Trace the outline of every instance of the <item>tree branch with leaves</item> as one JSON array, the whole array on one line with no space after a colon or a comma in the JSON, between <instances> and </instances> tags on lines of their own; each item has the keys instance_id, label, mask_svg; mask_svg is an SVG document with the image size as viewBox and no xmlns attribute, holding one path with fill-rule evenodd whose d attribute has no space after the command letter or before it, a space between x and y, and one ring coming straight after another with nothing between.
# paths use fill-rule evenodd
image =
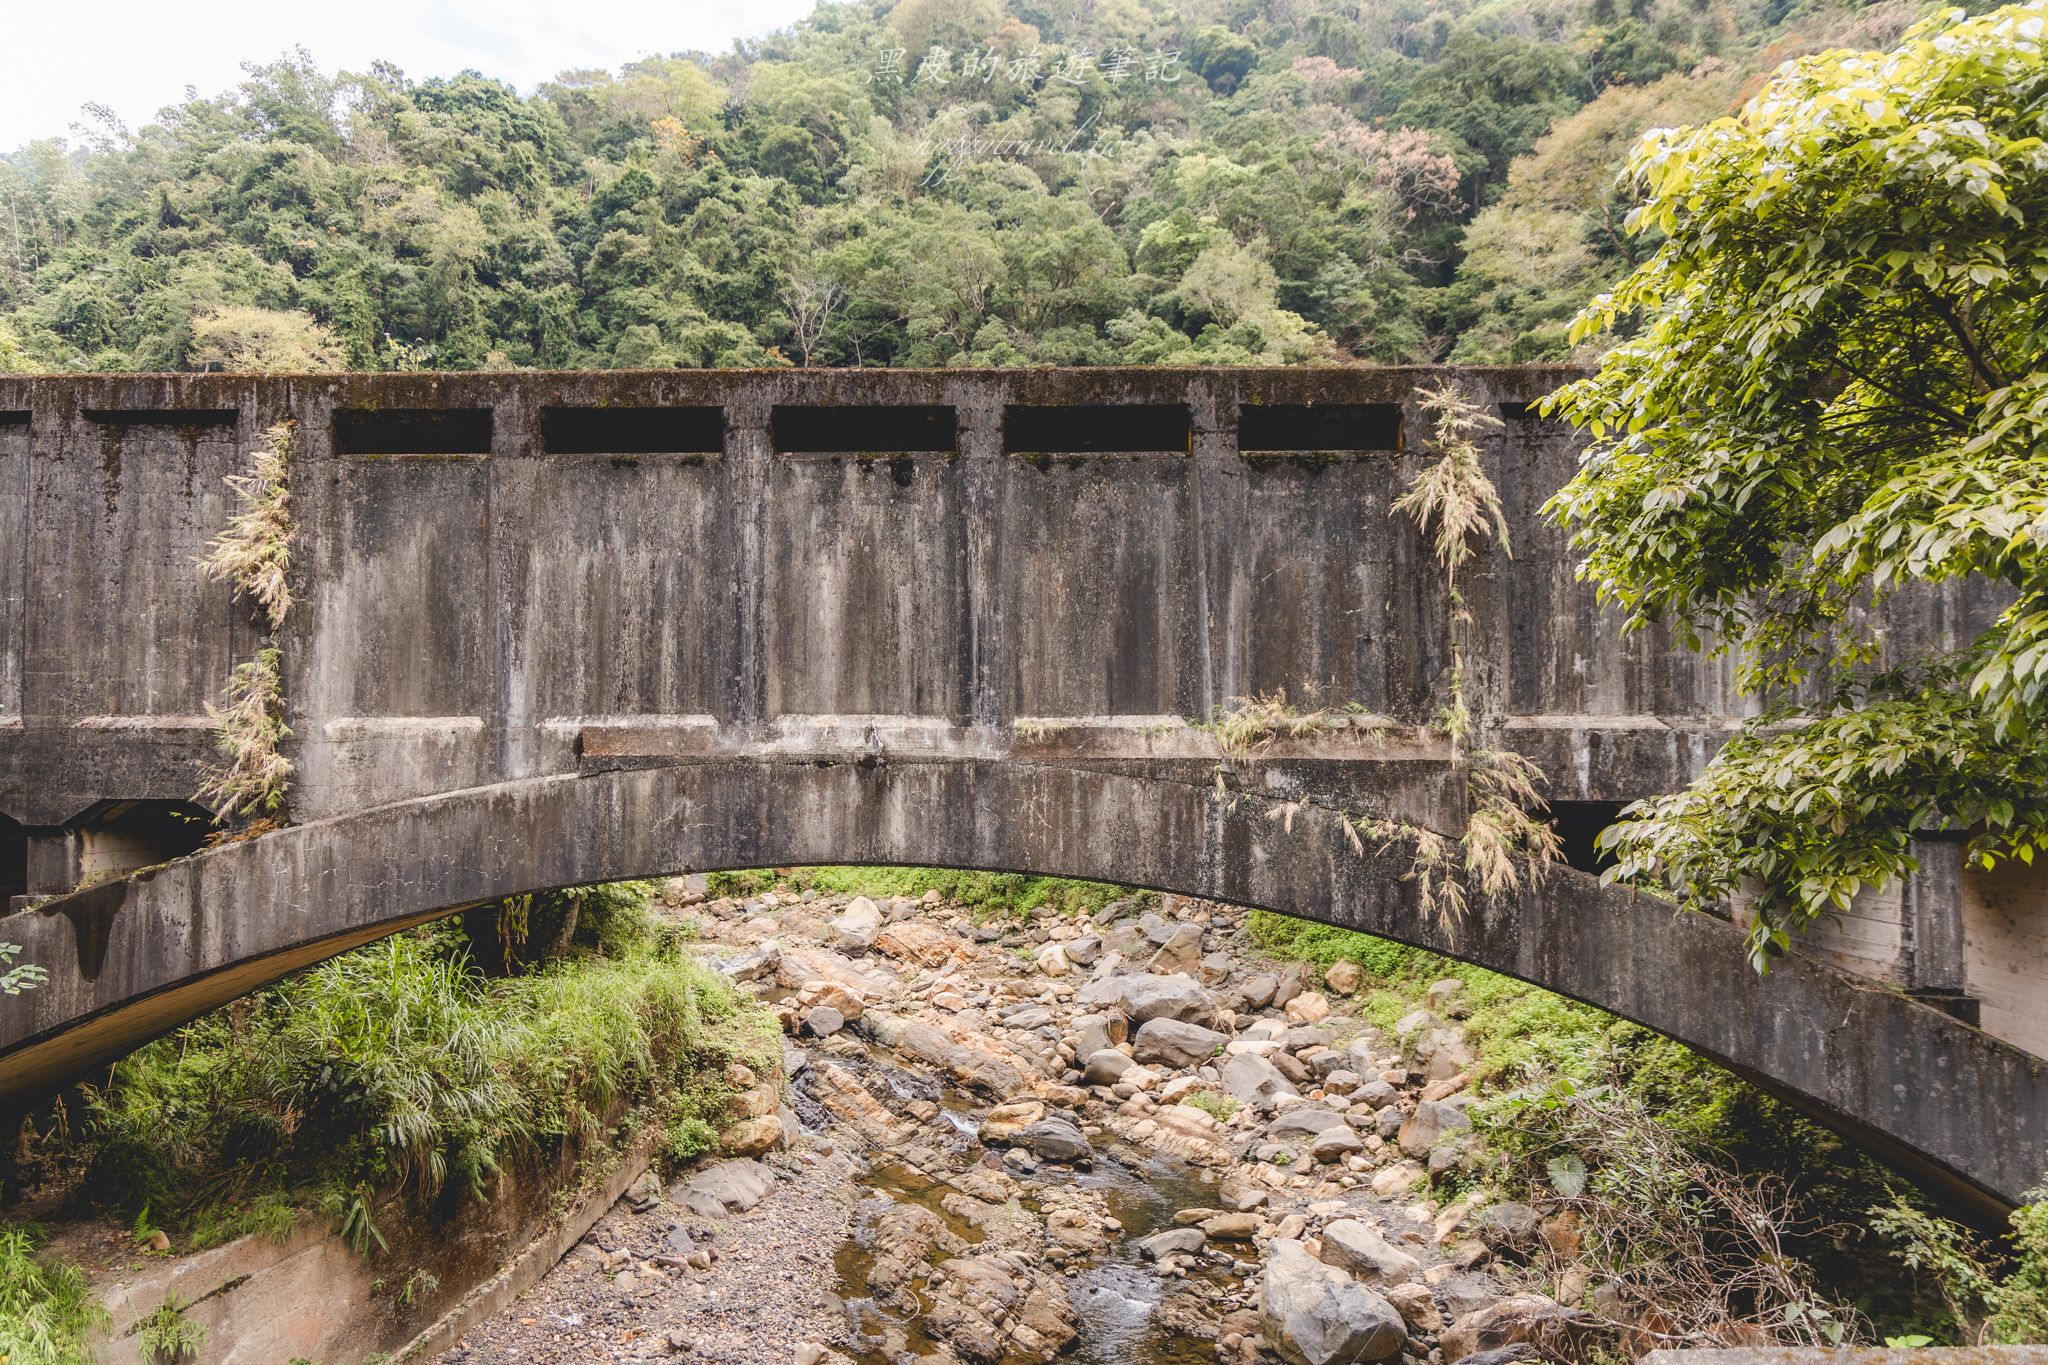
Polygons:
<instances>
[{"instance_id":1,"label":"tree branch with leaves","mask_svg":"<svg viewBox=\"0 0 2048 1365\"><path fill-rule=\"evenodd\" d=\"M1829 51L1788 64L1732 118L1645 135L1629 161L1630 232L1663 240L1645 264L1579 315L1573 340L1617 335L1594 375L1560 389L1546 405L1592 435L1579 474L1547 507L1585 557L1580 570L1635 628L1667 622L1690 647L1734 654L1741 684L1767 703L1688 791L1636 805L1604 837L1618 881L1667 887L1697 905L1753 890L1751 956L1759 969L1816 920L1912 870L1915 830L1962 829L1976 867L2032 858L2048 844L2048 755L2040 741L2048 688L2048 372L2041 363L2048 336L2048 4L2033 2L1971 18L1954 9L1922 21L1890 52ZM1863 611L1900 591L1923 592L1973 579L1992 583L2010 606L1960 651L1883 658L1882 614Z\"/></svg>"}]
</instances>

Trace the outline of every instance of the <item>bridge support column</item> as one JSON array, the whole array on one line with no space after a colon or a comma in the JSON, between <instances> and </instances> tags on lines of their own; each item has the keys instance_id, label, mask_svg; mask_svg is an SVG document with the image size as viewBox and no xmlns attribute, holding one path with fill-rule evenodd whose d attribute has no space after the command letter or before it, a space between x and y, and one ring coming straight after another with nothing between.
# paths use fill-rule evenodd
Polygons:
<instances>
[{"instance_id":1,"label":"bridge support column","mask_svg":"<svg viewBox=\"0 0 2048 1365\"><path fill-rule=\"evenodd\" d=\"M1964 954L1963 899L1963 838L1946 832L1923 832L1913 838L1912 851L1920 867L1901 886L1901 925L1905 984L1912 994L1974 1027L1979 1021L1979 1002L1967 994Z\"/></svg>"}]
</instances>

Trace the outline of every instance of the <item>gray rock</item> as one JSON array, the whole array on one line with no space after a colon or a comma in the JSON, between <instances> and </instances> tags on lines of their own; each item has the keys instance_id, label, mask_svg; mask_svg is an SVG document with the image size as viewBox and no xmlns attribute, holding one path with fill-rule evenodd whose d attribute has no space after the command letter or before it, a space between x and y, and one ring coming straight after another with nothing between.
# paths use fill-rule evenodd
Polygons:
<instances>
[{"instance_id":1,"label":"gray rock","mask_svg":"<svg viewBox=\"0 0 2048 1365\"><path fill-rule=\"evenodd\" d=\"M747 1211L759 1203L773 1185L773 1174L767 1166L752 1159L736 1159L718 1162L670 1188L668 1196L671 1202L701 1217L716 1218Z\"/></svg>"},{"instance_id":2,"label":"gray rock","mask_svg":"<svg viewBox=\"0 0 2048 1365\"><path fill-rule=\"evenodd\" d=\"M1401 1150L1412 1157L1423 1158L1446 1134L1470 1128L1470 1122L1462 1108L1442 1101L1424 1101L1399 1129L1397 1137Z\"/></svg>"},{"instance_id":3,"label":"gray rock","mask_svg":"<svg viewBox=\"0 0 2048 1365\"><path fill-rule=\"evenodd\" d=\"M1406 1115L1398 1105L1390 1103L1376 1111L1375 1130L1383 1139L1392 1140L1396 1139L1406 1119Z\"/></svg>"},{"instance_id":4,"label":"gray rock","mask_svg":"<svg viewBox=\"0 0 2048 1365\"><path fill-rule=\"evenodd\" d=\"M1129 1035L1129 1022L1119 1013L1080 1016L1073 1021L1074 1032L1072 1038L1077 1056L1085 1058L1098 1051L1114 1047L1126 1041Z\"/></svg>"},{"instance_id":5,"label":"gray rock","mask_svg":"<svg viewBox=\"0 0 2048 1365\"><path fill-rule=\"evenodd\" d=\"M1142 1239L1135 1244L1143 1259L1157 1261L1174 1254L1192 1254L1200 1251L1205 1243L1205 1235L1199 1227L1182 1227L1160 1232Z\"/></svg>"},{"instance_id":6,"label":"gray rock","mask_svg":"<svg viewBox=\"0 0 2048 1365\"><path fill-rule=\"evenodd\" d=\"M826 924L821 935L828 943L845 950L860 951L871 947L882 926L883 916L875 903L865 896L857 896L840 915Z\"/></svg>"},{"instance_id":7,"label":"gray rock","mask_svg":"<svg viewBox=\"0 0 2048 1365\"><path fill-rule=\"evenodd\" d=\"M1297 1096L1300 1092L1273 1064L1256 1054L1244 1053L1226 1059L1219 1070L1220 1082L1226 1091L1241 1102L1269 1110L1282 1096Z\"/></svg>"},{"instance_id":8,"label":"gray rock","mask_svg":"<svg viewBox=\"0 0 2048 1365\"><path fill-rule=\"evenodd\" d=\"M1240 994L1246 1009L1253 1012L1262 1009L1271 1003L1278 986L1278 979L1270 974L1259 974L1246 979L1241 988Z\"/></svg>"},{"instance_id":9,"label":"gray rock","mask_svg":"<svg viewBox=\"0 0 2048 1365\"><path fill-rule=\"evenodd\" d=\"M1335 1163L1364 1149L1364 1143L1348 1125L1343 1127L1325 1129L1309 1141L1309 1154L1318 1162Z\"/></svg>"},{"instance_id":10,"label":"gray rock","mask_svg":"<svg viewBox=\"0 0 2048 1365\"><path fill-rule=\"evenodd\" d=\"M1197 971L1201 965L1204 930L1199 924L1185 924L1178 927L1162 944L1147 964L1150 972L1191 973Z\"/></svg>"},{"instance_id":11,"label":"gray rock","mask_svg":"<svg viewBox=\"0 0 2048 1365\"><path fill-rule=\"evenodd\" d=\"M1369 1105L1376 1110L1393 1103L1399 1098L1399 1090L1389 1082L1376 1078L1365 1080L1352 1095L1352 1103Z\"/></svg>"},{"instance_id":12,"label":"gray rock","mask_svg":"<svg viewBox=\"0 0 2048 1365\"><path fill-rule=\"evenodd\" d=\"M1391 1288L1405 1283L1420 1269L1421 1263L1415 1256L1395 1246L1369 1224L1353 1219L1339 1219L1324 1227L1321 1238L1322 1259L1359 1277Z\"/></svg>"},{"instance_id":13,"label":"gray rock","mask_svg":"<svg viewBox=\"0 0 2048 1365\"><path fill-rule=\"evenodd\" d=\"M1209 1059L1229 1041L1227 1035L1205 1027L1164 1016L1149 1019L1138 1031L1133 1042L1134 1054L1139 1061L1164 1063L1176 1067L1193 1067Z\"/></svg>"},{"instance_id":14,"label":"gray rock","mask_svg":"<svg viewBox=\"0 0 2048 1365\"><path fill-rule=\"evenodd\" d=\"M1064 946L1068 959L1079 966L1092 966L1100 957L1103 945L1101 940L1098 936L1089 935L1067 941Z\"/></svg>"},{"instance_id":15,"label":"gray rock","mask_svg":"<svg viewBox=\"0 0 2048 1365\"><path fill-rule=\"evenodd\" d=\"M817 1005L805 1012L804 1021L806 1030L816 1037L829 1037L845 1026L845 1019L839 1010L827 1005Z\"/></svg>"},{"instance_id":16,"label":"gray rock","mask_svg":"<svg viewBox=\"0 0 2048 1365\"><path fill-rule=\"evenodd\" d=\"M1406 1342L1406 1328L1399 1314L1386 1300L1339 1270L1316 1261L1297 1241L1277 1240L1271 1244L1264 1266L1259 1299L1261 1330L1269 1346L1292 1365L1349 1365L1353 1362L1384 1360L1397 1354Z\"/></svg>"},{"instance_id":17,"label":"gray rock","mask_svg":"<svg viewBox=\"0 0 2048 1365\"><path fill-rule=\"evenodd\" d=\"M1088 1054L1085 1060L1084 1078L1089 1085L1114 1085L1121 1076L1137 1064L1130 1056L1116 1049L1104 1048Z\"/></svg>"},{"instance_id":18,"label":"gray rock","mask_svg":"<svg viewBox=\"0 0 2048 1365\"><path fill-rule=\"evenodd\" d=\"M1192 978L1182 975L1160 975L1147 973L1115 975L1091 982L1078 993L1077 1002L1084 1007L1113 1006L1132 1021L1140 1023L1164 1017L1190 1022L1208 1019L1214 1015L1215 1005L1208 991Z\"/></svg>"},{"instance_id":19,"label":"gray rock","mask_svg":"<svg viewBox=\"0 0 2048 1365\"><path fill-rule=\"evenodd\" d=\"M1268 1137L1281 1140L1313 1136L1332 1129L1351 1131L1347 1120L1341 1115L1315 1105L1304 1105L1287 1110L1268 1124L1266 1131Z\"/></svg>"},{"instance_id":20,"label":"gray rock","mask_svg":"<svg viewBox=\"0 0 2048 1365\"><path fill-rule=\"evenodd\" d=\"M1044 1027L1052 1023L1055 1017L1051 1009L1042 1005L1032 1005L1018 1009L1005 1016L1004 1022L1008 1027L1028 1031Z\"/></svg>"},{"instance_id":21,"label":"gray rock","mask_svg":"<svg viewBox=\"0 0 2048 1365\"><path fill-rule=\"evenodd\" d=\"M1027 1126L1019 1134L1017 1140L1027 1146L1039 1159L1083 1166L1093 1165L1094 1152L1092 1146L1076 1125L1065 1117L1051 1116Z\"/></svg>"},{"instance_id":22,"label":"gray rock","mask_svg":"<svg viewBox=\"0 0 2048 1365\"><path fill-rule=\"evenodd\" d=\"M1539 1294L1517 1294L1460 1316L1439 1338L1444 1362L1451 1365L1480 1353L1526 1343L1543 1352L1556 1351L1563 1343L1572 1324L1580 1315Z\"/></svg>"},{"instance_id":23,"label":"gray rock","mask_svg":"<svg viewBox=\"0 0 2048 1365\"><path fill-rule=\"evenodd\" d=\"M712 964L717 972L734 980L741 981L759 980L773 975L780 964L782 955L780 945L771 939L734 958L715 959Z\"/></svg>"}]
</instances>

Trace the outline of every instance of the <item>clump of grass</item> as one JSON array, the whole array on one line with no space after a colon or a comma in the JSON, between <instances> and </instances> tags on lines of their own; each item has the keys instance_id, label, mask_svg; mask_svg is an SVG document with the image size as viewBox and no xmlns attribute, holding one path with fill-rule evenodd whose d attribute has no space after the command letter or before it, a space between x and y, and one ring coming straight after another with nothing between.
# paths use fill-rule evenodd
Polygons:
<instances>
[{"instance_id":1,"label":"clump of grass","mask_svg":"<svg viewBox=\"0 0 2048 1365\"><path fill-rule=\"evenodd\" d=\"M591 897L605 942L516 975L491 977L473 967L466 938L453 922L406 932L334 959L207 1016L119 1061L103 1083L83 1086L71 1103L83 1115L76 1136L52 1136L37 1159L54 1169L84 1169L80 1189L112 1213L148 1205L154 1218L205 1243L251 1232L287 1234L302 1208L321 1210L367 1256L381 1250L380 1211L387 1202L489 1198L506 1163L606 1149L639 1114L712 1123L726 1101L725 1071L735 1059L772 1078L781 1065L771 1019L687 954L646 915L644 887L623 887Z\"/></svg>"},{"instance_id":2,"label":"clump of grass","mask_svg":"<svg viewBox=\"0 0 2048 1365\"><path fill-rule=\"evenodd\" d=\"M288 420L268 428L254 450L251 473L226 476L225 480L238 502L237 510L198 563L204 576L232 584L257 605L267 634L277 636L292 603L289 572L295 527L290 510L289 470L295 423ZM279 651L273 644L231 671L224 707L207 706L225 762L204 778L195 799L212 804L223 821L241 815L269 818L282 814L292 766L278 748L292 734L283 721L282 671Z\"/></svg>"},{"instance_id":3,"label":"clump of grass","mask_svg":"<svg viewBox=\"0 0 2048 1365\"><path fill-rule=\"evenodd\" d=\"M174 1292L167 1296L159 1306L141 1320L137 1339L141 1359L154 1365L173 1365L182 1360L196 1357L205 1344L208 1334L204 1326L185 1317L185 1306Z\"/></svg>"},{"instance_id":4,"label":"clump of grass","mask_svg":"<svg viewBox=\"0 0 2048 1365\"><path fill-rule=\"evenodd\" d=\"M1203 1091L1187 1098L1183 1103L1209 1114L1220 1123L1228 1122L1239 1108L1238 1102L1233 1096L1213 1091Z\"/></svg>"},{"instance_id":5,"label":"clump of grass","mask_svg":"<svg viewBox=\"0 0 2048 1365\"><path fill-rule=\"evenodd\" d=\"M89 1336L108 1322L108 1315L91 1294L83 1272L65 1261L36 1257L37 1235L27 1227L0 1225L0 1359L12 1365L84 1365L92 1358L86 1344Z\"/></svg>"},{"instance_id":6,"label":"clump of grass","mask_svg":"<svg viewBox=\"0 0 2048 1365\"><path fill-rule=\"evenodd\" d=\"M272 634L279 630L293 601L288 578L295 527L290 510L289 467L296 422L288 420L269 427L254 449L250 473L226 476L225 482L238 500L237 510L198 563L206 577L232 583L261 607Z\"/></svg>"},{"instance_id":7,"label":"clump of grass","mask_svg":"<svg viewBox=\"0 0 2048 1365\"><path fill-rule=\"evenodd\" d=\"M1541 815L1549 809L1536 789L1542 772L1532 760L1509 750L1482 749L1471 752L1467 767L1468 814L1461 842L1464 877L1490 897L1517 891L1562 857L1562 842L1554 827Z\"/></svg>"},{"instance_id":8,"label":"clump of grass","mask_svg":"<svg viewBox=\"0 0 2048 1365\"><path fill-rule=\"evenodd\" d=\"M269 646L232 670L224 708L206 702L206 713L215 726L216 744L226 761L204 777L194 799L212 805L221 820L240 814L273 818L283 810L293 766L279 748L292 733L284 723L280 651Z\"/></svg>"},{"instance_id":9,"label":"clump of grass","mask_svg":"<svg viewBox=\"0 0 2048 1365\"><path fill-rule=\"evenodd\" d=\"M1232 699L1228 706L1220 707L1201 725L1215 736L1226 760L1243 760L1281 738L1300 739L1328 730L1350 728L1352 714L1362 714L1362 707L1339 710L1320 708L1305 712L1288 700L1283 690Z\"/></svg>"}]
</instances>

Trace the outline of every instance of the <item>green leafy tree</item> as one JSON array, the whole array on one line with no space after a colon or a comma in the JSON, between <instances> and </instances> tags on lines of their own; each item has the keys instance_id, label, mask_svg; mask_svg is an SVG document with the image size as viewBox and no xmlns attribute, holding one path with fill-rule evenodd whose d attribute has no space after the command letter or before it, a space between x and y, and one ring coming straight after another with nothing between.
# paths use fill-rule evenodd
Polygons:
<instances>
[{"instance_id":1,"label":"green leafy tree","mask_svg":"<svg viewBox=\"0 0 2048 1365\"><path fill-rule=\"evenodd\" d=\"M1592 377L1560 390L1551 405L1595 438L1580 474L1550 505L1586 555L1584 571L1636 627L1659 619L1740 655L1744 684L1774 699L1686 792L1640 804L1606 836L1621 880L1665 882L1691 901L1722 900L1753 886L1751 952L1760 967L1811 922L1911 869L1914 830L1963 830L1976 865L2031 859L2048 843L2048 749L2042 742L2048 663L2048 369L2041 364L2048 314L2048 73L2042 42L2048 6L2037 2L1970 18L1951 10L1916 26L1893 52L1827 52L1788 66L1733 118L1644 138L1629 163L1641 201L1628 226L1664 237L1654 256L1579 317L1573 337L1628 330ZM1870 601L1988 578L2011 605L1956 652L1887 658Z\"/></svg>"}]
</instances>

